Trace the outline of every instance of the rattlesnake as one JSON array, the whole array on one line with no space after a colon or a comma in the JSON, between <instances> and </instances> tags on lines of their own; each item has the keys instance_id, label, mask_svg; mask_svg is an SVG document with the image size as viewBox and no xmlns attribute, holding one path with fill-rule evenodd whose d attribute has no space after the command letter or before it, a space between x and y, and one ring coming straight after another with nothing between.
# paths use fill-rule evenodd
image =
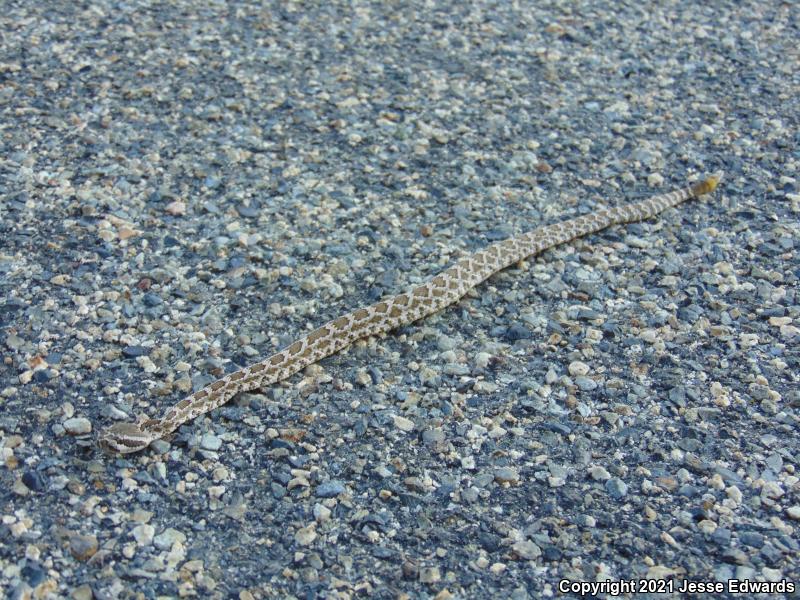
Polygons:
<instances>
[{"instance_id":1,"label":"rattlesnake","mask_svg":"<svg viewBox=\"0 0 800 600\"><path fill-rule=\"evenodd\" d=\"M386 332L424 317L457 301L470 290L498 271L551 247L616 224L644 220L670 207L711 192L716 188L722 175L718 172L689 187L619 207L595 211L570 220L541 227L519 236L495 243L463 259L418 287L341 316L300 338L285 348L262 361L238 370L213 382L179 402L160 419L149 419L136 423L119 423L106 428L97 441L103 449L113 453L130 453L144 449L152 442L172 432L183 424L224 404L237 393L263 387L285 379L307 366L346 347L357 339Z\"/></svg>"}]
</instances>

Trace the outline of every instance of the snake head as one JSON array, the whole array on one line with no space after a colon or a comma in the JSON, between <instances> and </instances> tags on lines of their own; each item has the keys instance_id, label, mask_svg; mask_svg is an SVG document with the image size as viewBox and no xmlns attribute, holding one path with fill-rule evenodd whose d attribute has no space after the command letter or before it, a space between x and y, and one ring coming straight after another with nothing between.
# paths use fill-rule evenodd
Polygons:
<instances>
[{"instance_id":1,"label":"snake head","mask_svg":"<svg viewBox=\"0 0 800 600\"><path fill-rule=\"evenodd\" d=\"M147 447L153 440L153 436L148 434L141 428L139 424L129 423L117 423L105 429L98 439L99 446L105 451L112 454L125 454L139 451Z\"/></svg>"}]
</instances>

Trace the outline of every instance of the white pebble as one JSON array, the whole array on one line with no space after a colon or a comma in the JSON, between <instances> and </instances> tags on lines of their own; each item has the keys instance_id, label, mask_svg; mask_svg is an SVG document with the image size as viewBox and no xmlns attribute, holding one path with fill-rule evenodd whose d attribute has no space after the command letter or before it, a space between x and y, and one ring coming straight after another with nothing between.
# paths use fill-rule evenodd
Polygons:
<instances>
[{"instance_id":1,"label":"white pebble","mask_svg":"<svg viewBox=\"0 0 800 600\"><path fill-rule=\"evenodd\" d=\"M303 546L307 546L311 544L316 539L317 535L315 530L315 526L313 524L309 526L298 530L295 535L295 540L299 545Z\"/></svg>"},{"instance_id":2,"label":"white pebble","mask_svg":"<svg viewBox=\"0 0 800 600\"><path fill-rule=\"evenodd\" d=\"M728 497L739 505L742 501L743 496L741 491L735 486L731 486L726 489L726 493Z\"/></svg>"},{"instance_id":3,"label":"white pebble","mask_svg":"<svg viewBox=\"0 0 800 600\"><path fill-rule=\"evenodd\" d=\"M62 424L67 433L71 435L78 435L87 434L92 431L92 427L91 423L88 419L81 417L74 418L68 419Z\"/></svg>"},{"instance_id":4,"label":"white pebble","mask_svg":"<svg viewBox=\"0 0 800 600\"><path fill-rule=\"evenodd\" d=\"M771 481L766 481L762 487L761 492L761 498L768 497L766 498L776 499L780 497L784 494L784 490L782 488L779 483Z\"/></svg>"},{"instance_id":5,"label":"white pebble","mask_svg":"<svg viewBox=\"0 0 800 600\"><path fill-rule=\"evenodd\" d=\"M185 202L179 201L173 201L167 205L165 209L168 214L175 216L179 216L185 214L187 206Z\"/></svg>"},{"instance_id":6,"label":"white pebble","mask_svg":"<svg viewBox=\"0 0 800 600\"><path fill-rule=\"evenodd\" d=\"M486 368L491 358L491 354L484 352L479 352L475 357L475 363L477 367L482 368Z\"/></svg>"},{"instance_id":7,"label":"white pebble","mask_svg":"<svg viewBox=\"0 0 800 600\"><path fill-rule=\"evenodd\" d=\"M413 430L415 426L414 422L409 419L402 416L396 415L394 418L394 426L402 431L409 432Z\"/></svg>"},{"instance_id":8,"label":"white pebble","mask_svg":"<svg viewBox=\"0 0 800 600\"><path fill-rule=\"evenodd\" d=\"M492 393L496 391L498 387L496 383L480 380L475 382L473 386L473 390L477 393Z\"/></svg>"},{"instance_id":9,"label":"white pebble","mask_svg":"<svg viewBox=\"0 0 800 600\"><path fill-rule=\"evenodd\" d=\"M138 545L142 547L150 545L152 542L154 537L155 529L151 524L142 524L133 528L132 534Z\"/></svg>"},{"instance_id":10,"label":"white pebble","mask_svg":"<svg viewBox=\"0 0 800 600\"><path fill-rule=\"evenodd\" d=\"M587 364L580 361L573 361L568 367L569 375L576 376L584 376L588 374L590 370L589 366Z\"/></svg>"},{"instance_id":11,"label":"white pebble","mask_svg":"<svg viewBox=\"0 0 800 600\"><path fill-rule=\"evenodd\" d=\"M331 510L322 504L320 503L316 503L313 509L313 513L315 518L318 523L323 523L329 520L331 515Z\"/></svg>"}]
</instances>

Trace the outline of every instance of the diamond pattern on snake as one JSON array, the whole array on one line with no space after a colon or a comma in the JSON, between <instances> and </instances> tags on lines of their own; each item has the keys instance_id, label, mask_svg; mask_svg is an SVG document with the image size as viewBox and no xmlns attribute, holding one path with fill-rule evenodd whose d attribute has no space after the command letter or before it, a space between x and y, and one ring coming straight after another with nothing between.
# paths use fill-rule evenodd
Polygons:
<instances>
[{"instance_id":1,"label":"diamond pattern on snake","mask_svg":"<svg viewBox=\"0 0 800 600\"><path fill-rule=\"evenodd\" d=\"M307 366L335 353L361 338L386 332L421 319L456 302L472 289L500 270L549 248L606 228L613 225L645 220L666 209L715 191L723 173L716 173L686 188L617 207L604 209L561 222L540 227L522 235L495 243L464 258L408 293L401 293L338 317L296 340L285 348L261 361L231 373L213 382L174 405L161 418L144 420L138 423L117 423L103 430L97 442L107 452L123 454L141 451L154 441L167 435L185 423L226 403L237 393L261 388L286 379Z\"/></svg>"}]
</instances>

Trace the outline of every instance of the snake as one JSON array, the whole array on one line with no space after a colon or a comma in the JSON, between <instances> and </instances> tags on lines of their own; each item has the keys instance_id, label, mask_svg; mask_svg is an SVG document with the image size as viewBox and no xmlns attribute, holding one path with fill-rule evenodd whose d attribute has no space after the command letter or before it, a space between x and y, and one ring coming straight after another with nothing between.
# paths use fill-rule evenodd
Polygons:
<instances>
[{"instance_id":1,"label":"snake","mask_svg":"<svg viewBox=\"0 0 800 600\"><path fill-rule=\"evenodd\" d=\"M127 454L143 450L153 442L166 436L184 424L225 404L238 393L262 388L288 378L305 367L337 352L359 339L384 333L419 320L454 303L495 273L547 249L614 225L641 221L652 217L666 209L713 192L722 178L722 172L718 172L684 188L618 206L596 210L564 221L542 226L526 233L496 242L457 261L450 267L409 291L389 297L334 319L294 341L284 348L261 361L227 374L188 396L167 410L163 417L156 419L140 419L138 423L118 422L104 429L98 438L98 444L104 451L114 454Z\"/></svg>"}]
</instances>

